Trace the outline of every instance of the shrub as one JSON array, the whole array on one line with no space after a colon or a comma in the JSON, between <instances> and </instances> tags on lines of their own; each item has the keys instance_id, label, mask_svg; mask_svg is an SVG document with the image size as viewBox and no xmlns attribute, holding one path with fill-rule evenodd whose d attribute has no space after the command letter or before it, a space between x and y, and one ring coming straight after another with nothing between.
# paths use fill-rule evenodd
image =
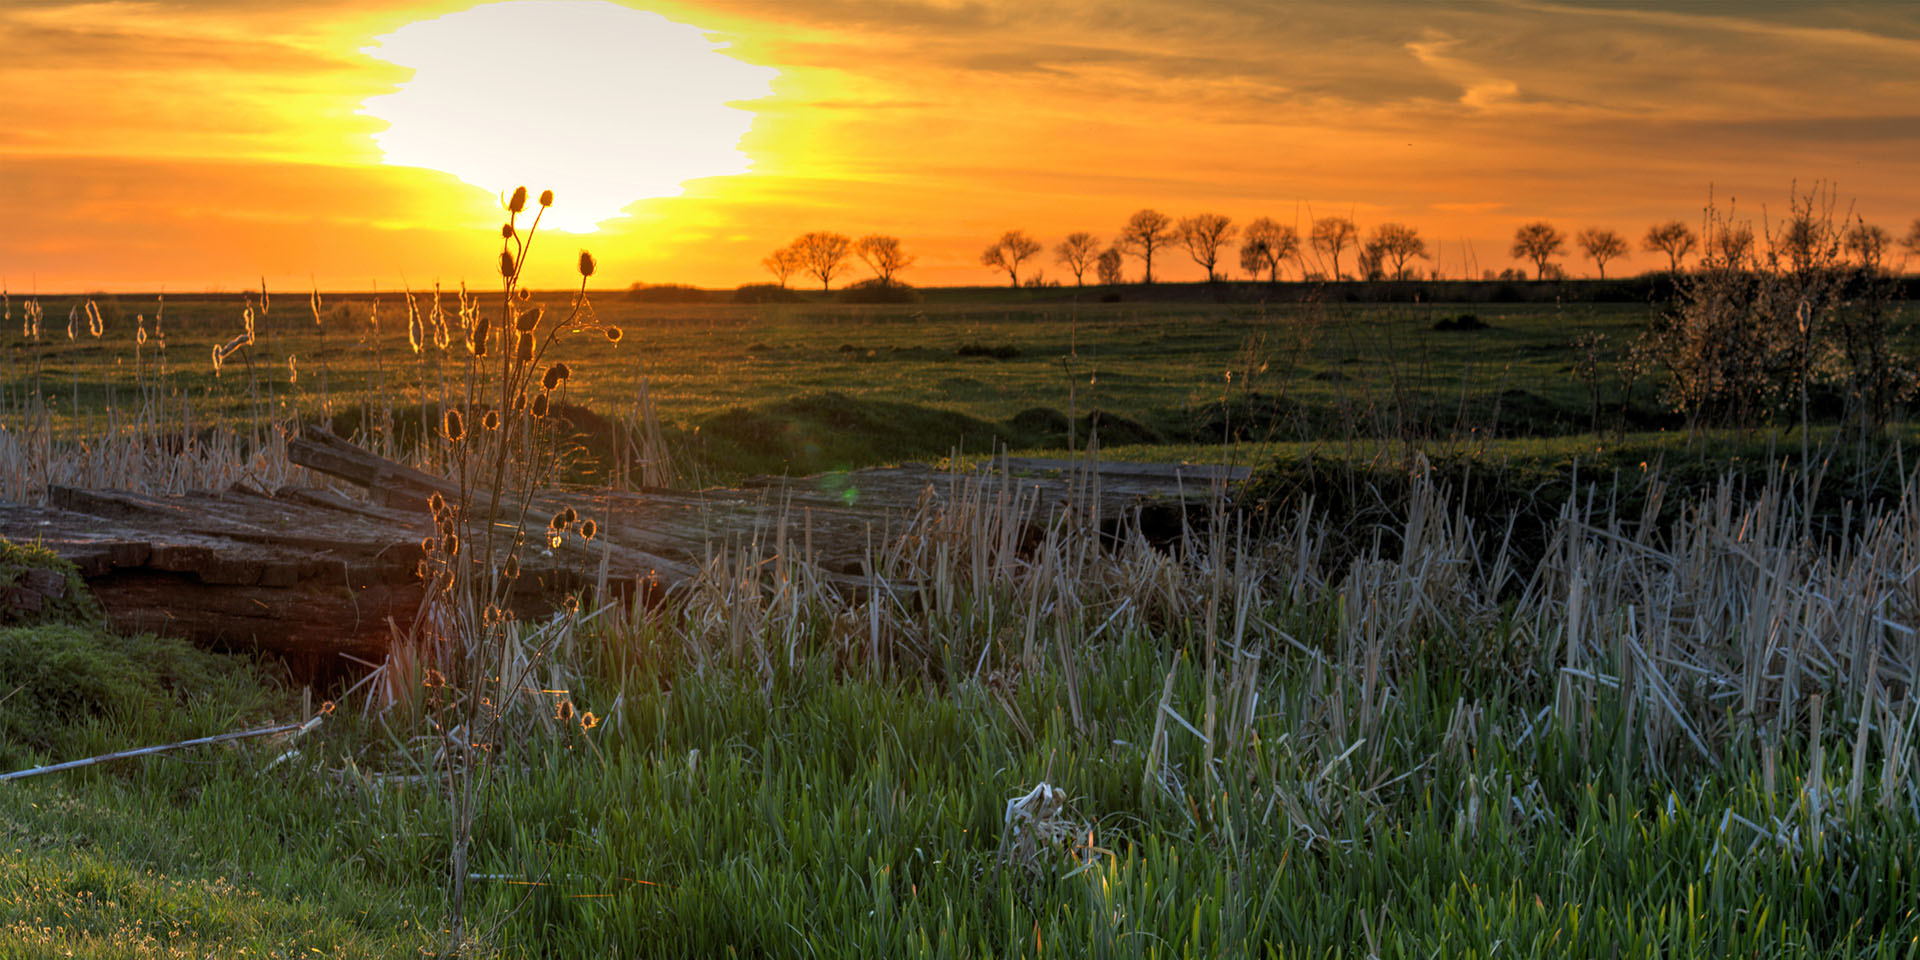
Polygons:
<instances>
[{"instance_id":1,"label":"shrub","mask_svg":"<svg viewBox=\"0 0 1920 960\"><path fill-rule=\"evenodd\" d=\"M878 278L868 278L849 285L841 290L838 295L840 301L846 303L877 304L906 304L919 302L921 297L918 291L904 283L883 281Z\"/></svg>"}]
</instances>

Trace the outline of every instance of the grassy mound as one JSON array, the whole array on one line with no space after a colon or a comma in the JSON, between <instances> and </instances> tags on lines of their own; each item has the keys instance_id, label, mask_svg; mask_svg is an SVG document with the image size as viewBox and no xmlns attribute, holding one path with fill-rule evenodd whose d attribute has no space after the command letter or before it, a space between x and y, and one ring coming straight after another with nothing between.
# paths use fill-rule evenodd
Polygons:
<instances>
[{"instance_id":1,"label":"grassy mound","mask_svg":"<svg viewBox=\"0 0 1920 960\"><path fill-rule=\"evenodd\" d=\"M75 567L45 547L0 540L0 626L29 625L50 622L98 624L102 619L100 611Z\"/></svg>"}]
</instances>

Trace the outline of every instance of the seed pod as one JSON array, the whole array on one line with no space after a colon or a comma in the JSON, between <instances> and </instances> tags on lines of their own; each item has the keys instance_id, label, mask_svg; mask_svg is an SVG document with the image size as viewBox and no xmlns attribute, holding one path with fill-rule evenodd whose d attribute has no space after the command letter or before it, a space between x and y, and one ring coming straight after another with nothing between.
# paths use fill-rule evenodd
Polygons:
<instances>
[{"instance_id":1,"label":"seed pod","mask_svg":"<svg viewBox=\"0 0 1920 960\"><path fill-rule=\"evenodd\" d=\"M537 395L532 402L530 409L533 416L538 417L543 417L547 416L549 409L549 402L548 395L544 392Z\"/></svg>"},{"instance_id":2,"label":"seed pod","mask_svg":"<svg viewBox=\"0 0 1920 960\"><path fill-rule=\"evenodd\" d=\"M539 203L541 207L550 207L554 199L553 190L549 189L543 191L539 197Z\"/></svg>"},{"instance_id":3,"label":"seed pod","mask_svg":"<svg viewBox=\"0 0 1920 960\"><path fill-rule=\"evenodd\" d=\"M612 343L619 343L624 335L620 328L614 326L610 326L604 329L604 334L607 340Z\"/></svg>"},{"instance_id":4,"label":"seed pod","mask_svg":"<svg viewBox=\"0 0 1920 960\"><path fill-rule=\"evenodd\" d=\"M533 311L519 314L516 320L516 332L525 333L535 330L543 315L543 308L537 308Z\"/></svg>"},{"instance_id":5,"label":"seed pod","mask_svg":"<svg viewBox=\"0 0 1920 960\"><path fill-rule=\"evenodd\" d=\"M431 513L436 517L444 513L447 505L446 501L442 494L436 491L430 495L428 503ZM458 415L456 411L449 410L447 415L451 418Z\"/></svg>"},{"instance_id":6,"label":"seed pod","mask_svg":"<svg viewBox=\"0 0 1920 960\"><path fill-rule=\"evenodd\" d=\"M499 423L499 416L498 411L490 410L483 416L483 426L486 430L491 431L497 430Z\"/></svg>"},{"instance_id":7,"label":"seed pod","mask_svg":"<svg viewBox=\"0 0 1920 960\"><path fill-rule=\"evenodd\" d=\"M430 554L434 552L436 547L434 539L430 536L422 539L420 543L420 547L423 552Z\"/></svg>"},{"instance_id":8,"label":"seed pod","mask_svg":"<svg viewBox=\"0 0 1920 960\"><path fill-rule=\"evenodd\" d=\"M575 522L578 518L577 512L571 507L565 507L561 512L568 524Z\"/></svg>"},{"instance_id":9,"label":"seed pod","mask_svg":"<svg viewBox=\"0 0 1920 960\"><path fill-rule=\"evenodd\" d=\"M508 206L509 212L517 214L524 211L527 199L527 187L520 186L515 189L510 199Z\"/></svg>"},{"instance_id":10,"label":"seed pod","mask_svg":"<svg viewBox=\"0 0 1920 960\"><path fill-rule=\"evenodd\" d=\"M515 226L511 223L504 223L501 228L501 235L503 239L509 239L515 236Z\"/></svg>"},{"instance_id":11,"label":"seed pod","mask_svg":"<svg viewBox=\"0 0 1920 960\"><path fill-rule=\"evenodd\" d=\"M552 391L559 385L567 381L571 375L570 367L565 362L556 362L548 368L543 378L543 388L548 391Z\"/></svg>"},{"instance_id":12,"label":"seed pod","mask_svg":"<svg viewBox=\"0 0 1920 960\"><path fill-rule=\"evenodd\" d=\"M580 530L583 539L590 541L594 539L597 534L597 525L595 521L591 519L587 519L582 524Z\"/></svg>"},{"instance_id":13,"label":"seed pod","mask_svg":"<svg viewBox=\"0 0 1920 960\"><path fill-rule=\"evenodd\" d=\"M447 556L454 557L458 555L460 543L459 538L457 533L448 533L443 540L443 547Z\"/></svg>"},{"instance_id":14,"label":"seed pod","mask_svg":"<svg viewBox=\"0 0 1920 960\"><path fill-rule=\"evenodd\" d=\"M595 272L597 264L591 253L582 249L579 254L578 267L580 275L584 278L590 278Z\"/></svg>"},{"instance_id":15,"label":"seed pod","mask_svg":"<svg viewBox=\"0 0 1920 960\"><path fill-rule=\"evenodd\" d=\"M507 559L503 569L502 574L505 579L511 580L518 579L520 572L520 564L517 556L510 555Z\"/></svg>"},{"instance_id":16,"label":"seed pod","mask_svg":"<svg viewBox=\"0 0 1920 960\"><path fill-rule=\"evenodd\" d=\"M480 315L474 323L470 345L471 352L476 357L486 357L488 350L488 344L490 337L490 319L485 315Z\"/></svg>"},{"instance_id":17,"label":"seed pod","mask_svg":"<svg viewBox=\"0 0 1920 960\"><path fill-rule=\"evenodd\" d=\"M514 270L514 263L513 256L508 252L503 250L500 255L499 260L499 270L503 277L509 277L513 276Z\"/></svg>"},{"instance_id":18,"label":"seed pod","mask_svg":"<svg viewBox=\"0 0 1920 960\"><path fill-rule=\"evenodd\" d=\"M568 511L562 510L554 515L550 520L548 529L556 531L563 530L569 522L566 515Z\"/></svg>"},{"instance_id":19,"label":"seed pod","mask_svg":"<svg viewBox=\"0 0 1920 960\"><path fill-rule=\"evenodd\" d=\"M444 421L445 435L450 441L459 442L464 438L464 425L461 415L457 409L448 409L445 414ZM445 505L443 500L440 507L435 507L436 512ZM439 500L440 495L435 492L434 497Z\"/></svg>"},{"instance_id":20,"label":"seed pod","mask_svg":"<svg viewBox=\"0 0 1920 960\"><path fill-rule=\"evenodd\" d=\"M533 359L535 342L533 334L529 332L520 334L517 346L516 355L517 362L528 363Z\"/></svg>"}]
</instances>

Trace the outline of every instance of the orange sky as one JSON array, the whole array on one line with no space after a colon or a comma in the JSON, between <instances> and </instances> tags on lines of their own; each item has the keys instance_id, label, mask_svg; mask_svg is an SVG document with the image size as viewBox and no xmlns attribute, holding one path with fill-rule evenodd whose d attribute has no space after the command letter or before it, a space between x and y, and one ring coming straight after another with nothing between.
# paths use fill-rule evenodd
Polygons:
<instances>
[{"instance_id":1,"label":"orange sky","mask_svg":"<svg viewBox=\"0 0 1920 960\"><path fill-rule=\"evenodd\" d=\"M740 60L778 71L739 144L750 172L688 181L681 196L637 200L590 236L557 235L535 262L536 283L565 284L578 247L593 249L608 287L641 280L723 286L768 280L758 260L802 230L897 234L921 260L904 278L922 285L997 282L976 258L999 231L1020 226L1049 243L1078 228L1109 238L1135 208L1295 220L1339 212L1367 225L1395 219L1420 227L1447 272L1461 272L1469 242L1481 269L1513 266L1505 251L1518 222L1545 217L1567 230L1608 225L1636 239L1654 219L1698 219L1710 185L1753 217L1784 208L1791 181L1833 180L1842 204L1899 235L1920 212L1920 5L1905 3L1264 2L1260 0L719 0L625 4L698 27ZM386 165L373 138L387 127L363 106L411 79L411 72L362 51L400 27L476 6L466 2L175 0L94 3L7 0L0 10L0 171L8 213L0 233L0 279L13 291L241 289L264 277L277 288L487 282L499 218L496 197L439 170ZM617 69L551 116L518 114L469 128L473 152L504 141L562 144L551 156L578 156L601 133L634 150L676 135L667 123L634 120L645 87L622 88ZM1164 279L1197 279L1200 269L1173 252L1155 265ZM1637 252L1610 274L1654 267L1656 258ZM596 121L566 123L575 108Z\"/></svg>"}]
</instances>

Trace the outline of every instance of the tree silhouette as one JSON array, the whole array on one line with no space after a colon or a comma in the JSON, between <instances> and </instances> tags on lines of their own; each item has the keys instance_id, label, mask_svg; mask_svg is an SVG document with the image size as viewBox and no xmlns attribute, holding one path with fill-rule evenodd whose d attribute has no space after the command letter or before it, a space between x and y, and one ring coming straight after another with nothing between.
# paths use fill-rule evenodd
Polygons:
<instances>
[{"instance_id":1,"label":"tree silhouette","mask_svg":"<svg viewBox=\"0 0 1920 960\"><path fill-rule=\"evenodd\" d=\"M911 266L918 257L904 253L899 238L876 234L862 237L854 245L855 254L872 269L883 286L891 286L897 273Z\"/></svg>"},{"instance_id":2,"label":"tree silhouette","mask_svg":"<svg viewBox=\"0 0 1920 960\"><path fill-rule=\"evenodd\" d=\"M1099 282L1106 286L1118 285L1124 281L1123 270L1124 254L1116 247L1110 246L1099 255L1096 261Z\"/></svg>"},{"instance_id":3,"label":"tree silhouette","mask_svg":"<svg viewBox=\"0 0 1920 960\"><path fill-rule=\"evenodd\" d=\"M1600 279L1605 280L1605 266L1608 261L1624 255L1628 252L1628 246L1624 238L1613 230L1601 228L1587 228L1578 235L1576 242L1589 258L1595 261Z\"/></svg>"},{"instance_id":4,"label":"tree silhouette","mask_svg":"<svg viewBox=\"0 0 1920 960\"><path fill-rule=\"evenodd\" d=\"M1882 227L1859 222L1847 231L1845 242L1846 251L1857 259L1861 267L1870 273L1878 273L1887 250L1892 245L1892 236Z\"/></svg>"},{"instance_id":5,"label":"tree silhouette","mask_svg":"<svg viewBox=\"0 0 1920 960\"><path fill-rule=\"evenodd\" d=\"M1292 226L1280 224L1269 218L1261 217L1250 222L1242 232L1243 242L1240 253L1242 269L1255 277L1264 272L1269 282L1277 282L1281 262L1299 256L1299 235Z\"/></svg>"},{"instance_id":6,"label":"tree silhouette","mask_svg":"<svg viewBox=\"0 0 1920 960\"><path fill-rule=\"evenodd\" d=\"M1531 260L1536 268L1536 279L1545 279L1551 257L1565 252L1566 237L1550 223L1545 221L1537 221L1521 226L1517 231L1509 254L1515 259Z\"/></svg>"},{"instance_id":7,"label":"tree silhouette","mask_svg":"<svg viewBox=\"0 0 1920 960\"><path fill-rule=\"evenodd\" d=\"M1913 221L1906 236L1900 241L1902 246L1910 252L1916 255L1920 255L1920 216Z\"/></svg>"},{"instance_id":8,"label":"tree silhouette","mask_svg":"<svg viewBox=\"0 0 1920 960\"><path fill-rule=\"evenodd\" d=\"M844 272L852 244L847 236L830 232L817 231L804 234L795 240L792 247L804 271L820 281L824 290L831 290L831 281Z\"/></svg>"},{"instance_id":9,"label":"tree silhouette","mask_svg":"<svg viewBox=\"0 0 1920 960\"><path fill-rule=\"evenodd\" d=\"M1671 273L1678 273L1681 268L1681 261L1696 249L1699 238L1688 225L1678 219L1650 226L1642 241L1642 249L1646 252L1663 252L1669 257Z\"/></svg>"},{"instance_id":10,"label":"tree silhouette","mask_svg":"<svg viewBox=\"0 0 1920 960\"><path fill-rule=\"evenodd\" d=\"M1009 230L982 252L979 262L984 266L1007 271L1013 287L1020 287L1018 273L1021 263L1042 251L1041 245L1022 230Z\"/></svg>"},{"instance_id":11,"label":"tree silhouette","mask_svg":"<svg viewBox=\"0 0 1920 960\"><path fill-rule=\"evenodd\" d=\"M1329 217L1314 220L1311 230L1311 242L1313 249L1330 257L1333 267L1333 280L1343 279L1339 264L1342 251L1358 242L1359 231L1351 219L1340 217Z\"/></svg>"},{"instance_id":12,"label":"tree silhouette","mask_svg":"<svg viewBox=\"0 0 1920 960\"><path fill-rule=\"evenodd\" d=\"M1172 219L1150 208L1137 211L1122 229L1118 245L1120 249L1142 259L1144 265L1143 284L1153 283L1152 265L1155 252L1172 238Z\"/></svg>"},{"instance_id":13,"label":"tree silhouette","mask_svg":"<svg viewBox=\"0 0 1920 960\"><path fill-rule=\"evenodd\" d=\"M762 265L777 278L779 287L786 288L789 278L802 270L801 258L796 248L792 245L775 250L761 261Z\"/></svg>"},{"instance_id":14,"label":"tree silhouette","mask_svg":"<svg viewBox=\"0 0 1920 960\"><path fill-rule=\"evenodd\" d=\"M1417 229L1400 223L1384 223L1374 230L1366 247L1383 270L1389 262L1392 268L1387 274L1393 279L1406 279L1408 274L1408 262L1414 259L1430 259L1425 241L1419 235Z\"/></svg>"},{"instance_id":15,"label":"tree silhouette","mask_svg":"<svg viewBox=\"0 0 1920 960\"><path fill-rule=\"evenodd\" d=\"M1713 265L1724 269L1739 269L1749 264L1754 254L1755 236L1750 223L1733 224L1728 222L1711 236L1709 256L1718 258Z\"/></svg>"},{"instance_id":16,"label":"tree silhouette","mask_svg":"<svg viewBox=\"0 0 1920 960\"><path fill-rule=\"evenodd\" d=\"M1236 232L1229 217L1214 213L1203 213L1181 219L1175 231L1176 238L1186 247L1194 261L1205 269L1210 283L1217 280L1216 267L1219 261L1221 250L1230 243Z\"/></svg>"},{"instance_id":17,"label":"tree silhouette","mask_svg":"<svg viewBox=\"0 0 1920 960\"><path fill-rule=\"evenodd\" d=\"M1098 240L1090 233L1081 231L1072 233L1055 246L1054 251L1056 263L1069 269L1075 276L1077 285L1084 285L1084 273L1093 266L1098 257Z\"/></svg>"}]
</instances>

